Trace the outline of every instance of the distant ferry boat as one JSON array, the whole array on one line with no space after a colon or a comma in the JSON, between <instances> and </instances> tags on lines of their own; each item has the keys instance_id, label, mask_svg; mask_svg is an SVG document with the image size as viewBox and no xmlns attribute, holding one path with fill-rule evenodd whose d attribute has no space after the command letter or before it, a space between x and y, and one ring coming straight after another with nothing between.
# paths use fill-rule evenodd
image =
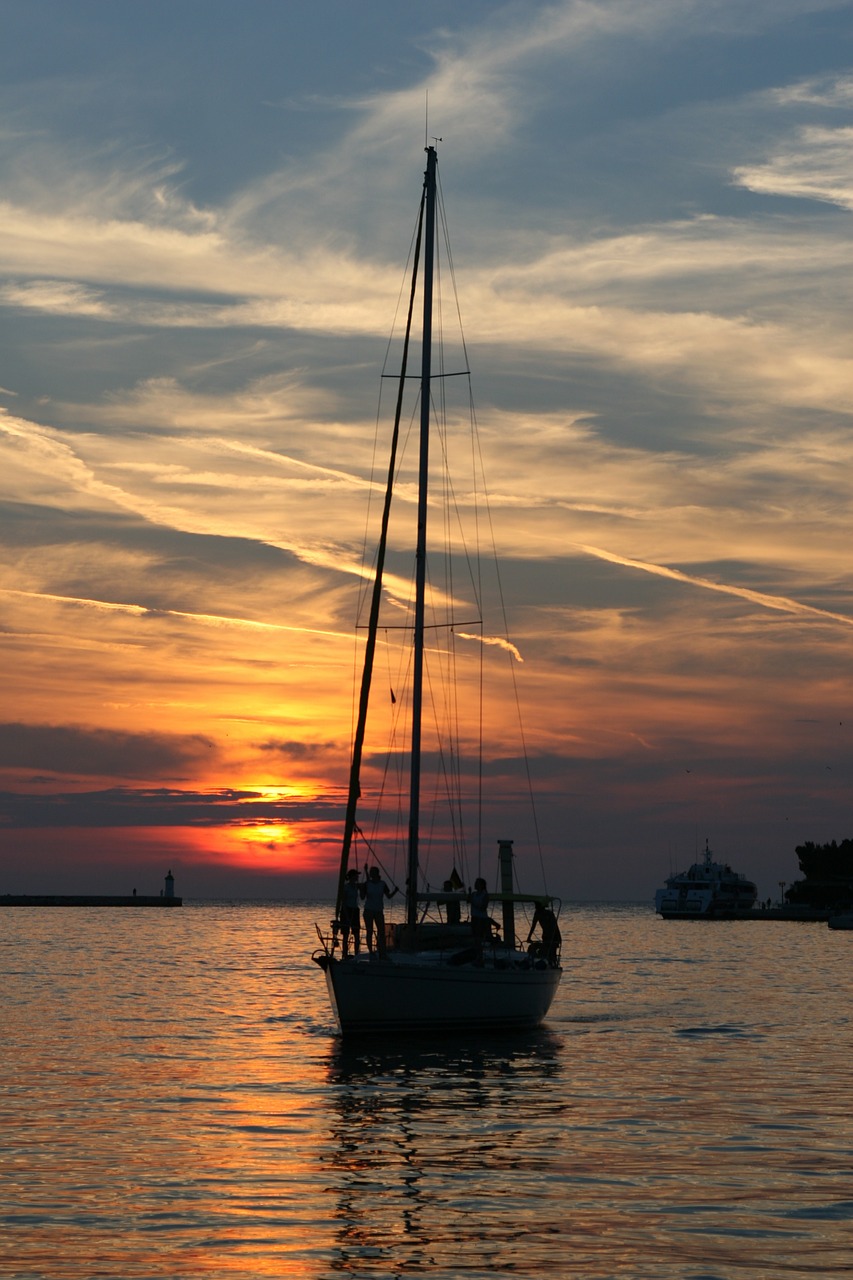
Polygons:
<instances>
[{"instance_id":1,"label":"distant ferry boat","mask_svg":"<svg viewBox=\"0 0 853 1280\"><path fill-rule=\"evenodd\" d=\"M665 918L731 918L750 913L757 897L757 887L742 875L735 872L726 864L714 862L706 839L704 859L692 865L687 871L674 874L667 879L664 887L656 892L655 904L656 912Z\"/></svg>"}]
</instances>

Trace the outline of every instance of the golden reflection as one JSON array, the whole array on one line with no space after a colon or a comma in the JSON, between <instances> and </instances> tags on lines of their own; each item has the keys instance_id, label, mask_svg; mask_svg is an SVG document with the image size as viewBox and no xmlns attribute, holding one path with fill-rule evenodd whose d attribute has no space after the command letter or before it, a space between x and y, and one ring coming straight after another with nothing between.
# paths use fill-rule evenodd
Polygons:
<instances>
[{"instance_id":1,"label":"golden reflection","mask_svg":"<svg viewBox=\"0 0 853 1280\"><path fill-rule=\"evenodd\" d=\"M347 1273L368 1259L378 1274L398 1274L401 1267L422 1270L427 1266L456 1267L460 1224L479 1214L484 1223L511 1188L523 1164L536 1177L535 1129L547 1118L550 1125L561 1111L562 1041L547 1030L517 1038L512 1045L485 1036L439 1049L431 1041L396 1047L354 1047L339 1042L331 1050L327 1070L334 1120L324 1156L334 1176L337 1199L335 1222L337 1269ZM450 1178L459 1192L452 1204L435 1190Z\"/></svg>"}]
</instances>

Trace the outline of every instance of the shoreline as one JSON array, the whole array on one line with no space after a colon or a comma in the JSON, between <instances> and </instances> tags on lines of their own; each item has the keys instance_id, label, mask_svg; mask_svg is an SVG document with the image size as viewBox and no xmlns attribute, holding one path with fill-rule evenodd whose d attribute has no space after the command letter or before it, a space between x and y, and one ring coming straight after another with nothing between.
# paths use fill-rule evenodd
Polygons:
<instances>
[{"instance_id":1,"label":"shoreline","mask_svg":"<svg viewBox=\"0 0 853 1280\"><path fill-rule=\"evenodd\" d=\"M178 897L139 895L72 895L28 894L20 895L0 894L0 907L123 907L170 908L182 906L182 898Z\"/></svg>"}]
</instances>

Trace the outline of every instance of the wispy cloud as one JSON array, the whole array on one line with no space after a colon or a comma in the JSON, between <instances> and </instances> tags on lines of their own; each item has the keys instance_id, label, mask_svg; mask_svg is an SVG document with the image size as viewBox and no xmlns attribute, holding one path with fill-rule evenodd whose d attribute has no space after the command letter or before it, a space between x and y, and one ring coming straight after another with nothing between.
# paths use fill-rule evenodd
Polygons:
<instances>
[{"instance_id":1,"label":"wispy cloud","mask_svg":"<svg viewBox=\"0 0 853 1280\"><path fill-rule=\"evenodd\" d=\"M522 663L524 659L516 645L500 636L480 635L456 630L455 635L460 638L475 641L487 646L492 646L502 648L512 656L517 662Z\"/></svg>"},{"instance_id":2,"label":"wispy cloud","mask_svg":"<svg viewBox=\"0 0 853 1280\"><path fill-rule=\"evenodd\" d=\"M640 561L592 546L581 546L580 550L599 559L703 589L741 598L765 608L795 615L812 617L853 626L853 617L814 607L792 599L762 592L728 583L716 582L706 578L663 566Z\"/></svg>"},{"instance_id":3,"label":"wispy cloud","mask_svg":"<svg viewBox=\"0 0 853 1280\"><path fill-rule=\"evenodd\" d=\"M835 205L844 209L853 209L853 127L828 127L808 126L800 129L787 147L763 163L739 166L734 169L734 178L737 183L757 193L814 200Z\"/></svg>"},{"instance_id":4,"label":"wispy cloud","mask_svg":"<svg viewBox=\"0 0 853 1280\"><path fill-rule=\"evenodd\" d=\"M21 598L90 609L99 612L126 614L137 617L175 618L213 627L231 627L270 632L287 632L330 636L339 639L346 638L341 633L315 628L289 625L221 615L213 615L147 606L130 603L58 595L45 592L27 592L0 587L0 595Z\"/></svg>"},{"instance_id":5,"label":"wispy cloud","mask_svg":"<svg viewBox=\"0 0 853 1280\"><path fill-rule=\"evenodd\" d=\"M49 84L20 75L0 139L0 316L15 412L0 416L2 644L13 669L8 723L69 729L66 738L4 738L10 774L40 759L73 771L75 755L109 779L110 755L141 785L187 773L187 797L127 797L93 781L90 813L142 825L230 822L220 775L278 782L295 771L329 795L347 733L351 619L364 569L360 557L373 474L377 366L394 309L419 192L423 132L444 134L442 168L489 488L518 644L536 748L554 783L553 849L564 850L568 793L598 841L620 808L646 813L656 848L689 753L703 752L740 823L747 788L799 787L808 813L807 754L797 760L785 722L836 710L847 697L852 596L847 552L851 464L847 213L853 205L852 77L836 70L843 11L834 0L572 0L464 9L444 32L399 13L403 47L364 49L362 23L346 6L306 78L286 40L273 77L222 81L214 102L186 64L167 111L130 38L106 71L96 23L73 71L58 64ZM198 30L198 68L249 56L251 40L229 49L227 16ZM389 608L409 610L408 564L394 532L386 582ZM793 35L808 38L811 75L793 80ZM145 49L169 57L173 27L168 15ZM267 105L285 80L298 126ZM412 508L408 455L397 487L403 509ZM612 841L636 848L634 819ZM502 741L501 704L492 705L493 741ZM261 6L274 27L287 6Z\"/></svg>"},{"instance_id":6,"label":"wispy cloud","mask_svg":"<svg viewBox=\"0 0 853 1280\"><path fill-rule=\"evenodd\" d=\"M8 306L60 315L90 316L103 319L118 318L115 307L106 301L104 297L93 290L69 281L37 280L19 284L9 284L0 288L0 302Z\"/></svg>"},{"instance_id":7,"label":"wispy cloud","mask_svg":"<svg viewBox=\"0 0 853 1280\"><path fill-rule=\"evenodd\" d=\"M770 90L767 96L781 107L791 106L798 107L803 105L844 109L853 105L853 76L846 74L829 74L802 80Z\"/></svg>"}]
</instances>

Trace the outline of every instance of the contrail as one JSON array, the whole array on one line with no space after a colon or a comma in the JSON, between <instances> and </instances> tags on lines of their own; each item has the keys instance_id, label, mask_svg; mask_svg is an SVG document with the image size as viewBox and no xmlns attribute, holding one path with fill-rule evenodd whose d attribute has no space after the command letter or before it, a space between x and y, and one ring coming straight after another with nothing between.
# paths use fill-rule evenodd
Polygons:
<instances>
[{"instance_id":1,"label":"contrail","mask_svg":"<svg viewBox=\"0 0 853 1280\"><path fill-rule=\"evenodd\" d=\"M48 593L30 592L0 587L0 594L85 607L106 612L116 612L142 617L160 617L184 619L212 626L230 626L270 631L289 632L327 636L339 639L351 639L343 633L315 628L263 622L222 615L210 615L144 606L128 603L112 602L80 597L70 597Z\"/></svg>"},{"instance_id":2,"label":"contrail","mask_svg":"<svg viewBox=\"0 0 853 1280\"><path fill-rule=\"evenodd\" d=\"M804 604L786 597L767 594L743 587L719 583L663 566L633 559L589 545L575 544L584 553L606 561L709 590L742 598L766 608L801 616L812 616L843 623L853 627L853 618Z\"/></svg>"},{"instance_id":3,"label":"contrail","mask_svg":"<svg viewBox=\"0 0 853 1280\"><path fill-rule=\"evenodd\" d=\"M509 641L502 637L494 636L483 636L459 631L455 631L455 635L459 638L474 640L486 645L490 645L500 647L509 652L520 664L524 661L517 647Z\"/></svg>"}]
</instances>

